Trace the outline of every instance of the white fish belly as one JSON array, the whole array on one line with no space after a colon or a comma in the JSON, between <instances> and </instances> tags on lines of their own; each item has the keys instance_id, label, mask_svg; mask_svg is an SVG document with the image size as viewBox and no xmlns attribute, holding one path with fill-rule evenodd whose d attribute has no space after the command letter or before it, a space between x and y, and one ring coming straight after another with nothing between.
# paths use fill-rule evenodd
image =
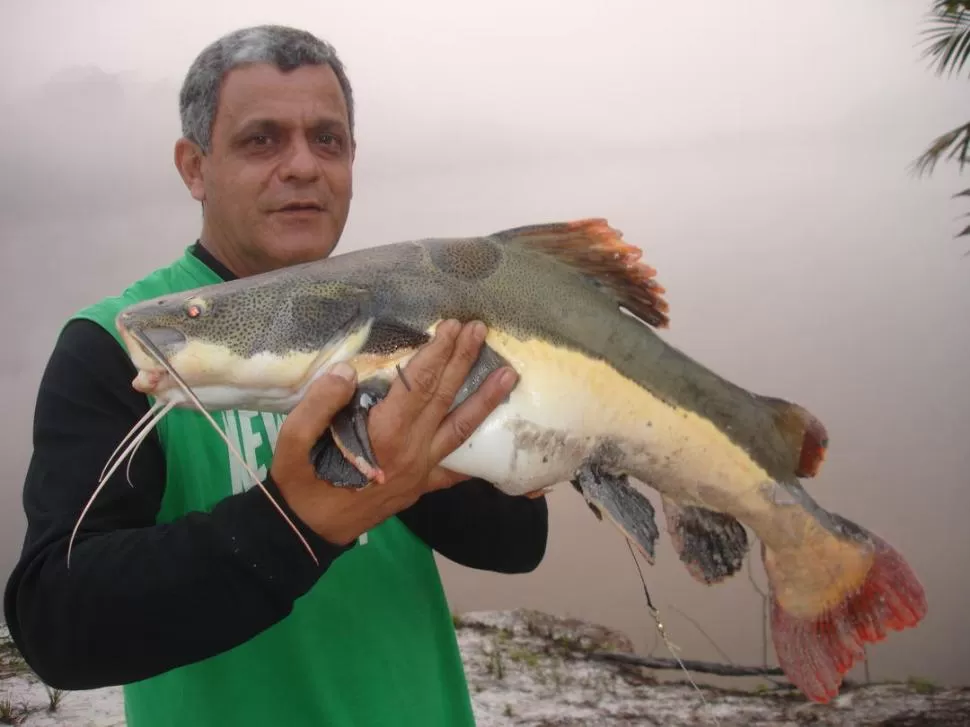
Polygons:
<instances>
[{"instance_id":1,"label":"white fish belly","mask_svg":"<svg viewBox=\"0 0 970 727\"><path fill-rule=\"evenodd\" d=\"M508 494L520 495L566 481L609 440L616 467L675 499L738 514L759 507L755 493L772 478L708 420L688 410L670 406L608 365L578 352L558 348L543 340L519 340L501 331L490 331L486 342L518 371L520 379L508 402L499 406L465 443L448 456L441 464L454 471L486 480Z\"/></svg>"},{"instance_id":2,"label":"white fish belly","mask_svg":"<svg viewBox=\"0 0 970 727\"><path fill-rule=\"evenodd\" d=\"M507 494L520 495L571 479L572 475L592 450L591 440L577 437L571 442L561 442L562 434L552 427L543 427L537 423L543 420L545 412L531 406L527 396L513 395L512 400L493 413L471 438L441 462L444 467L491 482ZM535 440L545 439L546 446L522 446L520 433L524 430L532 432Z\"/></svg>"}]
</instances>

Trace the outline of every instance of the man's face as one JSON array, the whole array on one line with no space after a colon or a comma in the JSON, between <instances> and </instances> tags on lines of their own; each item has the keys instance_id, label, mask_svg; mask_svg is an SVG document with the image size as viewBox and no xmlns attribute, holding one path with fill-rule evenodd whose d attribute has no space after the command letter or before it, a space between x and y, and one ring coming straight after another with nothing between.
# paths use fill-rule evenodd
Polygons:
<instances>
[{"instance_id":1,"label":"man's face","mask_svg":"<svg viewBox=\"0 0 970 727\"><path fill-rule=\"evenodd\" d=\"M189 185L194 197L205 203L205 229L215 245L252 272L318 259L330 254L345 226L352 194L352 167L354 155L346 103L336 75L329 66L303 66L285 74L267 63L233 69L224 79L213 128L210 152L201 159L197 181Z\"/></svg>"}]
</instances>

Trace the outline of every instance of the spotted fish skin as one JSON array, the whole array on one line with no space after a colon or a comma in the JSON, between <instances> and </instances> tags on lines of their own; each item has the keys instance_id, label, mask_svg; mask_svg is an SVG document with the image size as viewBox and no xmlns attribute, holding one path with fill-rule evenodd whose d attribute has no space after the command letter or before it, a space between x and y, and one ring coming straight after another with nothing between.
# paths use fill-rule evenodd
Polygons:
<instances>
[{"instance_id":1,"label":"spotted fish skin","mask_svg":"<svg viewBox=\"0 0 970 727\"><path fill-rule=\"evenodd\" d=\"M651 269L639 262L640 254L602 219L513 228L483 237L414 240L375 247L261 275L141 303L120 313L117 323L140 374L135 383L177 403L182 395L138 341L150 339L208 408L237 407L288 412L329 362L345 360L355 366L361 381L391 378L444 319L481 320L488 326L486 347L520 374L515 389L470 438L441 463L449 469L485 479L509 494L521 495L597 472L600 479L584 488L592 505L646 552L652 552L652 508L637 504L637 522L630 521L626 474L660 494L678 555L698 580L712 584L738 571L748 545L742 525L759 538L771 589L773 634L782 668L809 698L826 702L836 694L843 675L862 656L861 643L883 639L886 630L914 627L926 616L925 594L911 568L884 540L819 506L798 481L817 473L829 440L821 422L800 406L775 397L761 396L726 380L665 341L656 330L668 325L667 306Z\"/></svg>"}]
</instances>

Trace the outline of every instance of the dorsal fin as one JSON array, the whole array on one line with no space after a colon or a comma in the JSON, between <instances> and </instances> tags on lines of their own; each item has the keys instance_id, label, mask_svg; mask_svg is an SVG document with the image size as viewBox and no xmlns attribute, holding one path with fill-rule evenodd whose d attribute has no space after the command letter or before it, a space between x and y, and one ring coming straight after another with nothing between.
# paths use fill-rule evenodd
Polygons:
<instances>
[{"instance_id":1,"label":"dorsal fin","mask_svg":"<svg viewBox=\"0 0 970 727\"><path fill-rule=\"evenodd\" d=\"M777 397L761 396L762 400L774 409L776 423L789 444L791 451L794 475L805 479L815 477L821 469L827 450L829 442L827 431L821 421L802 406Z\"/></svg>"},{"instance_id":2,"label":"dorsal fin","mask_svg":"<svg viewBox=\"0 0 970 727\"><path fill-rule=\"evenodd\" d=\"M654 280L656 270L638 261L642 254L640 249L623 241L621 232L611 227L605 219L593 218L574 221L524 226L501 231L489 236L504 243L523 245L551 256L586 276L611 295L617 302L643 321L657 328L665 328L669 326L668 305L662 294L667 291Z\"/></svg>"}]
</instances>

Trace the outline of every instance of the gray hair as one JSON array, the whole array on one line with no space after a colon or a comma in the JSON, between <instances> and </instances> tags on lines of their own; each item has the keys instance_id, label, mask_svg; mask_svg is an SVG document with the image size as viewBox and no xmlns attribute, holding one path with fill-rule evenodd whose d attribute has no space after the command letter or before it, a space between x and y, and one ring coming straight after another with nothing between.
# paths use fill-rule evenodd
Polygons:
<instances>
[{"instance_id":1,"label":"gray hair","mask_svg":"<svg viewBox=\"0 0 970 727\"><path fill-rule=\"evenodd\" d=\"M212 129L218 104L220 90L225 75L237 66L253 63L271 63L284 72L306 65L329 65L337 77L347 104L351 137L354 129L354 108L352 90L344 68L334 48L328 43L305 31L277 25L262 25L234 31L220 38L205 48L192 63L181 88L179 98L180 115L183 135L200 146L206 154L210 149Z\"/></svg>"}]
</instances>

